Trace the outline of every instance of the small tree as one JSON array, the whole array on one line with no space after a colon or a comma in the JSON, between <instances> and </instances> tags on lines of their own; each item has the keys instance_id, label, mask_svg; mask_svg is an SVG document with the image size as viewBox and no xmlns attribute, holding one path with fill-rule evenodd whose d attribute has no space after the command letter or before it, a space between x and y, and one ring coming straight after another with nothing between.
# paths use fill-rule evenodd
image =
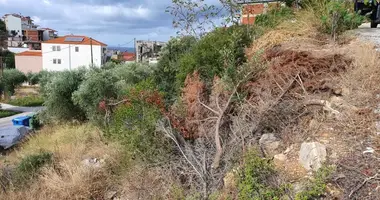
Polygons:
<instances>
[{"instance_id":1,"label":"small tree","mask_svg":"<svg viewBox=\"0 0 380 200\"><path fill-rule=\"evenodd\" d=\"M50 117L61 120L73 120L71 119L84 120L85 118L85 114L83 110L77 105L73 102L72 98L72 94L77 90L82 82L85 78L85 74L87 70L83 69L79 69L77 70L67 71L52 73L45 75L41 84L41 91L45 101L46 110L49 118Z\"/></svg>"},{"instance_id":2,"label":"small tree","mask_svg":"<svg viewBox=\"0 0 380 200\"><path fill-rule=\"evenodd\" d=\"M15 88L19 86L27 80L26 76L20 71L16 69L5 69L4 72L2 79L2 81L3 91L4 91L6 96L9 95L13 95L15 91Z\"/></svg>"}]
</instances>

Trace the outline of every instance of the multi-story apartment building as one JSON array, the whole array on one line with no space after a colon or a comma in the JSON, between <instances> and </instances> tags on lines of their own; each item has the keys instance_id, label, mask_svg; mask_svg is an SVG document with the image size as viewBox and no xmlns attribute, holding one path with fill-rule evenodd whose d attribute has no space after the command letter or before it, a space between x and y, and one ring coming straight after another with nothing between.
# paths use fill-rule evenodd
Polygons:
<instances>
[{"instance_id":1,"label":"multi-story apartment building","mask_svg":"<svg viewBox=\"0 0 380 200\"><path fill-rule=\"evenodd\" d=\"M84 36L66 35L68 36L61 37L43 42L42 45L42 62L43 70L54 71L59 71L75 69L81 67L97 66L99 67L103 65L106 61L106 55L107 45L94 39Z\"/></svg>"}]
</instances>

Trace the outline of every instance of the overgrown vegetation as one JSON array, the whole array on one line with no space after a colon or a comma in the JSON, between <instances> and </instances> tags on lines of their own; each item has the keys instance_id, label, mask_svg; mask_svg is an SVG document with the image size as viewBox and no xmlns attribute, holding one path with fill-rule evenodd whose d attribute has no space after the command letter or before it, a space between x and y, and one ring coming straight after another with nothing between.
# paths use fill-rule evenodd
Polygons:
<instances>
[{"instance_id":1,"label":"overgrown vegetation","mask_svg":"<svg viewBox=\"0 0 380 200\"><path fill-rule=\"evenodd\" d=\"M0 118L3 118L15 115L20 113L21 112L12 111L4 110L0 109Z\"/></svg>"},{"instance_id":2,"label":"overgrown vegetation","mask_svg":"<svg viewBox=\"0 0 380 200\"><path fill-rule=\"evenodd\" d=\"M296 195L296 200L304 200L315 199L319 198L324 195L326 191L327 183L329 180L329 178L333 171L333 168L329 167L322 167L322 168L318 170L311 181L309 181L309 182L304 190Z\"/></svg>"},{"instance_id":3,"label":"overgrown vegetation","mask_svg":"<svg viewBox=\"0 0 380 200\"><path fill-rule=\"evenodd\" d=\"M319 116L325 120L340 120L341 106L328 104L332 95L339 94L326 78L335 79L351 68L352 60L343 55L333 52L317 56L307 51L291 49L292 45L283 47L274 42L257 49L250 55L246 50L263 35L268 34L264 39L277 39L274 30L285 21L289 23L305 23L291 8L277 8L257 17L255 25L233 25L223 28L214 28L211 32L201 33L191 27L198 22L192 19L215 9L200 2L203 8L195 2L173 1L172 13L180 14L180 8L189 10L190 18L179 17L177 25L191 32L193 36L173 37L162 51L158 65L108 63L100 68L80 69L61 72L44 72L40 74L28 74L28 81L32 84L39 83L46 108L41 118L45 122L92 122L86 125L41 130L42 134L31 139L23 150L37 153L43 150L54 153L54 165L43 165L50 162L47 154L36 155L21 161L22 174L32 174L36 180L41 181L40 185L32 184L29 190L35 198L60 199L78 198L89 199L102 199L111 187L131 199L143 198L182 199L225 199L229 198L244 199L311 199L320 197L325 193L329 170L321 169L301 193L295 194L288 178L277 171L280 167L274 164L272 157L256 143L263 133L274 133L283 140L286 147L306 140L310 132L319 132L309 128L310 121ZM361 19L350 11L345 10L346 6L327 1L304 1L307 16L314 19L310 26L318 28L319 34L330 33L339 34L346 30L355 28ZM223 1L223 6L231 6L229 15L233 16L237 8L228 1ZM225 180L226 174L234 171L235 179L228 185ZM19 198L22 194L11 190L9 194ZM19 104L30 104L28 100L19 100ZM262 149L260 153L246 149ZM232 193L224 193L231 186ZM296 40L299 49L302 42ZM295 33L286 37L297 37ZM300 175L307 175L301 170ZM286 32L292 32L290 27Z\"/></svg>"},{"instance_id":4,"label":"overgrown vegetation","mask_svg":"<svg viewBox=\"0 0 380 200\"><path fill-rule=\"evenodd\" d=\"M252 150L246 154L244 158L244 164L242 168L238 173L238 198L244 200L257 199L266 200L266 199L270 200L281 199L286 193L286 186L281 184L276 177L276 172L275 172L273 164L271 160L259 157L256 152Z\"/></svg>"},{"instance_id":5,"label":"overgrown vegetation","mask_svg":"<svg viewBox=\"0 0 380 200\"><path fill-rule=\"evenodd\" d=\"M17 98L6 101L6 103L11 105L18 106L29 107L42 106L44 102L44 100L41 96L31 95L29 96L21 97L17 97Z\"/></svg>"},{"instance_id":6,"label":"overgrown vegetation","mask_svg":"<svg viewBox=\"0 0 380 200\"><path fill-rule=\"evenodd\" d=\"M51 164L53 160L53 154L49 152L40 152L42 153L29 155L23 158L14 171L12 175L12 184L20 185L24 185L31 181L33 181L32 179L37 177L39 172L40 172L42 167L46 165Z\"/></svg>"}]
</instances>

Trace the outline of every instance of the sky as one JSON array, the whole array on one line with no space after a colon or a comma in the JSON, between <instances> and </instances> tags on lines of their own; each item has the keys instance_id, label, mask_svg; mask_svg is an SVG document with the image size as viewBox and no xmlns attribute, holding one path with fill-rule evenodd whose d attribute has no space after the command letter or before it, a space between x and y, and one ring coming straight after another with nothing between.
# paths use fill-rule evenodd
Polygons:
<instances>
[{"instance_id":1,"label":"sky","mask_svg":"<svg viewBox=\"0 0 380 200\"><path fill-rule=\"evenodd\" d=\"M85 35L93 38L112 46L133 47L133 39L142 40L149 40L166 41L170 39L170 36L176 36L176 30L172 26L173 17L169 14L165 12L166 7L171 5L171 0L32 0L0 0L0 16L9 13L17 13L26 16L31 16L35 24L40 25L41 28L51 28L58 31L59 36L71 34L78 35Z\"/></svg>"}]
</instances>

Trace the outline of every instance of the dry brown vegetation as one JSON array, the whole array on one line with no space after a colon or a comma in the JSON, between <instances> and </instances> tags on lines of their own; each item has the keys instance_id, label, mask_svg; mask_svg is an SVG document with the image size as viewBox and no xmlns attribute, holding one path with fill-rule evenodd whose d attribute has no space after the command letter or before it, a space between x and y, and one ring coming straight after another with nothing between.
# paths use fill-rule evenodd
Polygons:
<instances>
[{"instance_id":1,"label":"dry brown vegetation","mask_svg":"<svg viewBox=\"0 0 380 200\"><path fill-rule=\"evenodd\" d=\"M38 175L22 189L19 185L13 185L11 181L6 192L1 191L0 199L65 199L102 199L104 194L114 183L111 169L119 164L120 155L119 148L113 144L105 144L102 140L99 132L91 125L74 126L65 125L46 128L30 138L23 146L8 155L5 159L1 161L1 165L11 169L19 163L21 159L29 155L43 151L53 152L53 163L44 167ZM95 158L100 161L96 164L85 164L83 160Z\"/></svg>"}]
</instances>

